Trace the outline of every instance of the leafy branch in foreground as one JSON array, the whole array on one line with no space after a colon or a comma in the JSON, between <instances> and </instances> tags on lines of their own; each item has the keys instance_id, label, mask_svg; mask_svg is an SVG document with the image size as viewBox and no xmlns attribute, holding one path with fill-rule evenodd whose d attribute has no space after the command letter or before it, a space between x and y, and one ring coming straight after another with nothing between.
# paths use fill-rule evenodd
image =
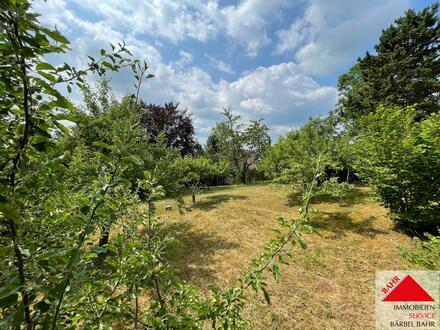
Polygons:
<instances>
[{"instance_id":1,"label":"leafy branch in foreground","mask_svg":"<svg viewBox=\"0 0 440 330\"><path fill-rule=\"evenodd\" d=\"M62 120L69 120L74 109L71 103L55 88L55 84L68 82L68 91L72 81L82 88L83 76L89 72L95 72L102 76L106 69L116 70L129 61L120 55L128 52L122 44L117 51L112 45L113 52L107 54L105 50L101 50L102 58L97 61L93 60L86 69L78 70L67 65L56 68L42 60L43 56L53 53L65 52L68 48L68 41L57 31L41 27L37 20L37 15L29 12L30 6L29 1L7 1L1 3L0 24L0 151L2 162L0 166L0 221L6 232L2 237L2 253L6 263L16 266L16 277L9 267L2 276L2 299L6 299L6 305L15 307L2 309L3 322L21 325L22 315L27 329L33 329L40 312L38 301L42 295L40 283L45 280L45 270L40 257L47 256L47 252L30 233L42 232L42 225L36 215L44 212L45 200L51 193L50 188L57 183L52 179L66 170L60 159L51 159L51 153L55 144L53 138L55 134L68 134L68 129L62 124ZM75 248L68 264L69 270L76 262L79 248ZM89 216L89 223L93 219L100 202L98 201ZM60 305L69 280L61 285ZM20 292L21 304L15 306L18 298L17 292ZM80 248L84 241L82 233L78 244ZM50 245L51 239L47 238L41 243ZM105 59L110 59L114 64L109 64ZM85 231L88 235L88 225ZM66 255L70 249L65 249Z\"/></svg>"},{"instance_id":2,"label":"leafy branch in foreground","mask_svg":"<svg viewBox=\"0 0 440 330\"><path fill-rule=\"evenodd\" d=\"M74 83L84 88L82 77L89 72L103 74L106 69L117 70L123 65L135 63L132 69L142 72L136 78L136 95L138 95L148 66L122 58L120 53L128 53L124 46L109 53L102 51L100 60L92 59L89 68L78 70L63 66L58 69L43 61L43 57L54 52L66 52L68 41L57 31L51 31L39 25L35 14L29 12L29 2L24 0L8 0L1 3L0 24L0 153L2 161L0 176L0 270L0 328L15 328L37 329L78 328L97 329L132 326L159 329L197 329L209 323L215 328L241 328L249 325L241 313L246 305L247 289L262 290L269 302L265 278L268 269L278 281L280 274L276 259L282 263L285 256L292 256L287 243L296 241L305 246L301 231L308 228L308 206L314 190L307 191L299 218L290 222L278 219L282 228L260 256L252 261L239 286L224 290L212 287L212 294L206 296L190 285L178 278L169 263L170 247L177 243L164 224L155 217L155 200L163 196L163 188L158 184L154 169L144 171L133 184L126 175L133 165L142 166L143 160L137 155L143 141L139 134L138 101L122 103L133 116L119 117L112 126L112 134L107 141L89 141L93 148L78 144L68 160L60 145L60 137L70 135L70 130L60 121L72 119L75 107L55 88L58 83ZM316 187L318 176L315 172L311 187ZM139 198L140 190L144 194L146 205Z\"/></svg>"}]
</instances>

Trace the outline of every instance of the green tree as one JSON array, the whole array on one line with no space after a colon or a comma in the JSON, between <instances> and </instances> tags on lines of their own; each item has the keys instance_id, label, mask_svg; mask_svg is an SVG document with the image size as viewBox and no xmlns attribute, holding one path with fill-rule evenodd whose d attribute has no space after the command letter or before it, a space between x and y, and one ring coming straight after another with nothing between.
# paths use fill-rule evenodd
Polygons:
<instances>
[{"instance_id":1,"label":"green tree","mask_svg":"<svg viewBox=\"0 0 440 330\"><path fill-rule=\"evenodd\" d=\"M336 141L336 131L334 118L331 114L328 118L312 118L301 128L287 133L286 138L280 138L278 142L274 146L271 152L267 153L263 164L267 167L266 171L272 171L275 182L283 183L289 185L291 189L291 197L298 197L303 199L307 196L316 196L323 194L341 195L349 186L338 184L336 177L330 178L326 173L326 169L338 165L335 159Z\"/></svg>"},{"instance_id":2,"label":"green tree","mask_svg":"<svg viewBox=\"0 0 440 330\"><path fill-rule=\"evenodd\" d=\"M270 145L271 142L268 133L269 130L262 120L252 121L247 125L241 124L239 115L233 115L230 109L225 108L222 114L226 117L226 121L218 123L213 130L213 135L216 140L217 147L219 151L221 159L225 160L230 164L230 168L235 178L243 183L246 183L248 171L252 166L256 166L263 156L266 150Z\"/></svg>"},{"instance_id":3,"label":"green tree","mask_svg":"<svg viewBox=\"0 0 440 330\"><path fill-rule=\"evenodd\" d=\"M360 130L353 146L355 158L354 165L357 173L375 188L382 202L390 211L397 225L405 230L421 232L426 231L435 232L440 223L439 194L440 186L440 114L432 114L422 121L416 122L416 110L411 107L404 109L379 107L376 112L371 113L359 120Z\"/></svg>"},{"instance_id":4,"label":"green tree","mask_svg":"<svg viewBox=\"0 0 440 330\"><path fill-rule=\"evenodd\" d=\"M50 272L48 276L44 276L37 263L46 260L43 249L39 250L35 240L39 238L43 239L42 244L50 244L54 242L28 233L44 233L42 223L32 221L37 211L45 205L45 201L51 194L51 187L58 186L55 179L64 169L60 159L47 157L55 144L52 138L54 134L66 134L69 130L62 124L61 120L71 119L70 114L74 110L72 104L55 88L64 83L69 92L73 83L83 86L83 77L90 71L102 75L106 69L116 70L127 63L120 55L127 51L122 44L118 49L112 46L113 52L109 53L102 49L102 57L97 60L90 58L91 61L86 69L77 69L66 64L56 67L42 60L43 56L53 53L61 53L68 49L68 41L57 31L44 28L39 25L35 14L29 12L30 4L26 1L7 1L1 3L0 20L0 96L1 131L0 150L2 158L0 188L1 197L0 212L0 219L7 232L6 236L12 244L2 244L6 249L4 258L16 267L16 272L9 269L5 274L8 279L6 286L2 285L9 294L9 304L14 305L17 298L16 292L20 292L21 300L20 308L6 309L4 319L11 319L19 325L23 319L27 329L33 329L35 317L40 313L38 300L45 296L50 287L42 288L41 281L48 280L53 284Z\"/></svg>"},{"instance_id":5,"label":"green tree","mask_svg":"<svg viewBox=\"0 0 440 330\"><path fill-rule=\"evenodd\" d=\"M438 2L418 12L411 9L406 12L404 16L399 18L390 26L382 31L379 43L374 47L377 52L376 56L368 53L353 67L339 79L339 90L340 94L339 109L342 116L351 120L368 113L373 112L381 102L386 106L398 106L403 108L414 105L416 113L416 119L420 120L432 113L438 113L440 109L440 83L438 79L440 72L439 42L440 38L440 23L438 15Z\"/></svg>"},{"instance_id":6,"label":"green tree","mask_svg":"<svg viewBox=\"0 0 440 330\"><path fill-rule=\"evenodd\" d=\"M283 136L280 136L275 144L269 147L266 151L259 165L259 169L263 171L267 178L273 179L279 177L284 169L288 167L288 163L289 155L286 151L287 151L287 138Z\"/></svg>"},{"instance_id":7,"label":"green tree","mask_svg":"<svg viewBox=\"0 0 440 330\"><path fill-rule=\"evenodd\" d=\"M178 158L173 165L176 167L176 173L179 173L179 182L187 188L189 188L192 194L192 202L195 203L196 201L196 195L198 191L200 186L203 182L207 182L211 178L218 174L218 168L213 162L206 158L202 157L193 158L191 157Z\"/></svg>"}]
</instances>

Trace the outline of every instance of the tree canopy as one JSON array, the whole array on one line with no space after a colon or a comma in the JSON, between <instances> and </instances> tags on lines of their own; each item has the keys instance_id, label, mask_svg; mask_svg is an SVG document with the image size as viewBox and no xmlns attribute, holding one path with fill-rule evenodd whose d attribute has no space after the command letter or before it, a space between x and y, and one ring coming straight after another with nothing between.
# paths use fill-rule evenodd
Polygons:
<instances>
[{"instance_id":1,"label":"tree canopy","mask_svg":"<svg viewBox=\"0 0 440 330\"><path fill-rule=\"evenodd\" d=\"M234 115L229 108L224 108L223 113L227 120L218 123L213 129L212 134L208 139L207 151L211 157L225 160L229 163L229 167L234 177L244 183L246 183L248 173L250 168L257 165L262 158L266 150L270 145L271 141L268 133L269 129L262 120L251 121L247 126L240 122L240 116Z\"/></svg>"},{"instance_id":2,"label":"tree canopy","mask_svg":"<svg viewBox=\"0 0 440 330\"><path fill-rule=\"evenodd\" d=\"M347 73L339 77L339 112L344 118L352 120L374 111L379 104L387 106L398 106L404 108L408 106L414 106L417 120L425 118L432 113L438 113L440 109L440 83L438 79L440 72L440 43L440 22L438 14L439 4L435 4L418 12L411 9L407 11L405 15L395 20L394 24L383 30L378 43L374 48L377 54L366 53Z\"/></svg>"},{"instance_id":3,"label":"tree canopy","mask_svg":"<svg viewBox=\"0 0 440 330\"><path fill-rule=\"evenodd\" d=\"M176 148L180 150L182 156L189 155L196 155L201 153L201 147L195 137L195 132L191 117L186 110L182 110L178 109L179 105L172 102L164 104L164 106L152 104L148 105L144 103L141 104L140 116L141 126L145 131L148 136L150 143L157 143L160 132L164 134L167 147Z\"/></svg>"},{"instance_id":4,"label":"tree canopy","mask_svg":"<svg viewBox=\"0 0 440 330\"><path fill-rule=\"evenodd\" d=\"M440 195L440 114L432 114L421 122L415 122L416 112L414 108L403 109L379 107L375 112L361 118L359 124L361 128L352 146L355 155L353 164L358 174L375 188L383 203L390 211L398 226L404 230L416 232L428 231L436 233L436 228L440 226L440 211L439 207Z\"/></svg>"}]
</instances>

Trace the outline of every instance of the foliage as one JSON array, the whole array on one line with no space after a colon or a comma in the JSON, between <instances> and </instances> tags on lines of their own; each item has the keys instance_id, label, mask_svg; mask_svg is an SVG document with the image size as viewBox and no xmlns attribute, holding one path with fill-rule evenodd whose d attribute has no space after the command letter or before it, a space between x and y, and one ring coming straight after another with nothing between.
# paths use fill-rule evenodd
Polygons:
<instances>
[{"instance_id":1,"label":"foliage","mask_svg":"<svg viewBox=\"0 0 440 330\"><path fill-rule=\"evenodd\" d=\"M358 174L374 186L383 204L389 209L397 224L408 231L435 231L440 224L439 212L440 170L440 115L433 114L420 122L415 121L416 113L414 108L391 108L379 107L376 112L370 114L360 119L360 130L353 146L355 157L354 165Z\"/></svg>"},{"instance_id":2,"label":"foliage","mask_svg":"<svg viewBox=\"0 0 440 330\"><path fill-rule=\"evenodd\" d=\"M67 64L56 67L42 60L43 56L53 53L61 53L68 49L69 42L57 31L44 28L39 25L35 14L29 12L30 4L26 1L6 1L1 3L0 20L0 69L0 98L1 130L0 151L2 160L0 178L0 219L4 234L1 238L2 260L4 272L1 278L2 288L9 294L1 296L8 301L2 308L2 322L17 328L23 322L29 330L37 319L45 324L56 323L65 293L68 288L72 272L77 264L78 254L90 230L98 208L110 187L101 188L103 183L113 184L111 162L100 172L101 180L85 186L82 191L77 193L74 199L70 196L61 201L60 194L66 194L58 180L66 170L62 157L50 157L55 144L52 136L67 134L69 130L62 124L62 120L71 120L73 106L56 88L63 83L70 92L74 83L82 89L86 73L92 72L103 75L107 69L116 70L130 63L122 56L128 52L124 45L111 46L112 51L101 50L101 57L97 60L91 57L86 69L78 69ZM46 316L49 309L53 315L53 321ZM83 231L78 231L77 224L82 224ZM92 191L96 191L93 197L88 194ZM61 204L64 210L58 209Z\"/></svg>"},{"instance_id":3,"label":"foliage","mask_svg":"<svg viewBox=\"0 0 440 330\"><path fill-rule=\"evenodd\" d=\"M163 133L166 139L166 146L170 148L177 148L180 152L182 156L191 155L197 155L201 153L201 147L196 140L194 134L195 134L191 116L187 114L186 110L178 110L178 104L167 103L163 106L151 104L147 105L142 103L141 105L140 116L141 126L147 134L150 143L157 143L160 133Z\"/></svg>"},{"instance_id":4,"label":"foliage","mask_svg":"<svg viewBox=\"0 0 440 330\"><path fill-rule=\"evenodd\" d=\"M213 133L208 140L208 153L211 157L223 160L227 162L234 178L246 184L248 172L251 167L256 166L263 156L265 151L270 145L270 138L268 134L268 128L261 120L255 121L251 121L247 126L239 122L241 116L233 115L230 109L225 108L222 114L226 117L226 121L218 123L213 130Z\"/></svg>"},{"instance_id":5,"label":"foliage","mask_svg":"<svg viewBox=\"0 0 440 330\"><path fill-rule=\"evenodd\" d=\"M285 138L280 138L279 140L266 155L263 165L268 174L272 173L276 182L286 184L291 188L291 197L298 196L303 199L305 195L312 188L314 197L320 194L331 194L337 196L341 195L348 189L349 185L339 185L336 178L331 178L327 176L326 169L337 165L334 157L336 148L336 132L334 119L331 115L326 118L312 118L303 126L299 129L294 131L288 132ZM320 184L315 184L315 180Z\"/></svg>"},{"instance_id":6,"label":"foliage","mask_svg":"<svg viewBox=\"0 0 440 330\"><path fill-rule=\"evenodd\" d=\"M173 165L175 168L176 173L179 173L179 183L190 189L192 194L192 200L194 204L196 200L195 196L198 191L200 184L205 183L211 178L218 174L219 170L217 166L213 162L206 158L202 157L193 158L191 157L186 157L182 158L178 158Z\"/></svg>"},{"instance_id":7,"label":"foliage","mask_svg":"<svg viewBox=\"0 0 440 330\"><path fill-rule=\"evenodd\" d=\"M287 151L288 147L288 134L286 137L282 136L279 136L278 141L273 145L268 148L264 154L264 156L258 167L264 172L267 178L273 179L281 176L283 170L288 167L288 161L289 155Z\"/></svg>"},{"instance_id":8,"label":"foliage","mask_svg":"<svg viewBox=\"0 0 440 330\"><path fill-rule=\"evenodd\" d=\"M57 31L51 31L40 26L27 1L8 0L1 3L0 22L1 82L0 89L0 152L2 160L0 178L0 268L0 302L1 328L51 329L62 328L105 329L130 326L160 329L180 328L199 329L208 323L214 328L241 328L249 324L241 314L247 303L247 288L262 292L269 303L265 274L269 269L277 281L280 275L276 260L283 262L283 256L290 256L292 251L286 249L288 243L297 241L304 247L301 231L308 228L308 204L311 194L304 196L304 206L299 218L291 221L279 220L281 227L276 238L266 245L264 253L254 259L237 287L222 290L212 285L210 295L205 295L178 278L167 262L169 248L177 242L155 216L155 200L163 196L164 191L155 174L164 175L165 163L151 171L144 171L134 182L126 174L134 167L152 159L139 157L140 148L145 145L137 116L139 90L143 81L151 76L146 74L148 65L125 58L128 51L123 44L112 48L112 52L101 50L102 58L98 60L91 59L88 67L80 70L64 65L57 67L43 61L43 56L67 50L68 41ZM95 94L84 85L84 77L89 71L104 75L106 69L115 70L129 64L135 73L136 95L119 102L107 101L105 82L95 103ZM72 104L56 89L61 82L67 84L69 92L73 83L85 91L89 113L76 114ZM209 166L204 159L183 159L193 166L188 173L189 182L202 177ZM151 152L158 156L166 146L164 134L159 134L157 147ZM70 131L60 121L78 119L79 124L70 138ZM70 139L79 142L73 151L68 148ZM265 133L268 129L256 124L253 130ZM147 205L142 205L138 195L142 190ZM99 122L97 127L87 125L87 120ZM140 295L147 297L147 303L141 306ZM248 152L260 147L256 142Z\"/></svg>"},{"instance_id":9,"label":"foliage","mask_svg":"<svg viewBox=\"0 0 440 330\"><path fill-rule=\"evenodd\" d=\"M416 265L424 268L430 270L440 270L440 236L436 236L427 234L427 240L421 240L417 238L414 238L415 242L415 248L412 249L400 247L400 251L403 257L411 262Z\"/></svg>"},{"instance_id":10,"label":"foliage","mask_svg":"<svg viewBox=\"0 0 440 330\"><path fill-rule=\"evenodd\" d=\"M231 164L229 162L227 157L224 157L220 143L219 139L216 134L212 134L208 136L205 148L204 149L204 156L216 164L217 168L217 172L215 176L208 181L208 185L215 185L226 184L230 183L228 179L232 172Z\"/></svg>"},{"instance_id":11,"label":"foliage","mask_svg":"<svg viewBox=\"0 0 440 330\"><path fill-rule=\"evenodd\" d=\"M149 150L145 135L139 125L139 117L133 106L132 98L126 97L118 102L110 93L109 82L104 78L95 89L86 84L83 89L84 99L84 106L78 110L72 115L74 119L75 124L71 129L71 134L61 139L58 152L66 155L66 159L69 160L73 157L79 148L83 150L79 151L92 157L94 152L109 153L109 149L107 146L115 144L120 137L128 130L132 130L131 134L135 143L130 143L133 160L132 165L126 168L124 174L127 179L134 185L138 177L142 177L142 172L146 169L151 170L152 168L146 168L146 162L151 156L151 151Z\"/></svg>"},{"instance_id":12,"label":"foliage","mask_svg":"<svg viewBox=\"0 0 440 330\"><path fill-rule=\"evenodd\" d=\"M411 105L415 107L417 121L426 117L431 113L438 113L440 109L439 102L440 85L438 78L440 71L439 45L440 37L440 27L439 18L437 12L440 5L434 4L418 12L411 9L407 11L403 17L397 19L394 24L383 30L379 43L374 47L378 55L367 54L345 74L339 78L339 90L340 94L339 105L340 114L347 119L352 120L374 111L378 105L382 103L386 106L398 106L404 108Z\"/></svg>"}]
</instances>

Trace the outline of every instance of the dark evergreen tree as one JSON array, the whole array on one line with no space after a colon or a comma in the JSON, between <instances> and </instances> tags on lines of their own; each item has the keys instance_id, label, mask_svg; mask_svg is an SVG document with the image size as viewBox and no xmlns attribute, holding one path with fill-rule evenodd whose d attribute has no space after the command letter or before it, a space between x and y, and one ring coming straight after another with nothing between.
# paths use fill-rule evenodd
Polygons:
<instances>
[{"instance_id":1,"label":"dark evergreen tree","mask_svg":"<svg viewBox=\"0 0 440 330\"><path fill-rule=\"evenodd\" d=\"M417 120L423 119L431 113L438 113L440 109L440 83L438 79L440 74L439 42L440 38L440 25L438 13L439 4L437 3L418 12L409 9L403 17L398 18L392 25L382 31L379 43L374 47L377 53L376 55L368 53L354 66L348 72L339 78L339 90L340 94L339 111L345 119L355 119L360 116L369 113L382 103L386 106L395 106L406 107L410 105L415 105Z\"/></svg>"}]
</instances>

